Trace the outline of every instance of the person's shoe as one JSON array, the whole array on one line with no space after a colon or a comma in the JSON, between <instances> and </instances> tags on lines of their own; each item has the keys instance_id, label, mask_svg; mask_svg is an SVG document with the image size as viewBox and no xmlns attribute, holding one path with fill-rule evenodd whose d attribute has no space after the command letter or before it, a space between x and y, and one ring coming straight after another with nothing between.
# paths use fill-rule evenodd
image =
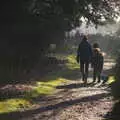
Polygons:
<instances>
[{"instance_id":1,"label":"person's shoe","mask_svg":"<svg viewBox=\"0 0 120 120\"><path fill-rule=\"evenodd\" d=\"M98 80L97 83L100 83L101 81L102 80Z\"/></svg>"},{"instance_id":2,"label":"person's shoe","mask_svg":"<svg viewBox=\"0 0 120 120\"><path fill-rule=\"evenodd\" d=\"M87 83L85 81L83 86L86 87L87 85Z\"/></svg>"},{"instance_id":3,"label":"person's shoe","mask_svg":"<svg viewBox=\"0 0 120 120\"><path fill-rule=\"evenodd\" d=\"M85 81L83 77L82 79L83 83Z\"/></svg>"},{"instance_id":4,"label":"person's shoe","mask_svg":"<svg viewBox=\"0 0 120 120\"><path fill-rule=\"evenodd\" d=\"M95 80L94 79L92 83L95 83L97 81Z\"/></svg>"},{"instance_id":5,"label":"person's shoe","mask_svg":"<svg viewBox=\"0 0 120 120\"><path fill-rule=\"evenodd\" d=\"M108 81L103 80L102 83L103 84L104 84Z\"/></svg>"}]
</instances>

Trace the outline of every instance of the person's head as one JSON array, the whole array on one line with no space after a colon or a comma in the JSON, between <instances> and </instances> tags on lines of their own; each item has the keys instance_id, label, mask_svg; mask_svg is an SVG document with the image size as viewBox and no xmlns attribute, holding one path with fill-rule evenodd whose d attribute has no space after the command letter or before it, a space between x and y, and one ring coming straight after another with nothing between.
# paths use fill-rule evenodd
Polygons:
<instances>
[{"instance_id":1,"label":"person's head","mask_svg":"<svg viewBox=\"0 0 120 120\"><path fill-rule=\"evenodd\" d=\"M99 48L99 44L98 43L94 43L93 46L93 48Z\"/></svg>"},{"instance_id":2,"label":"person's head","mask_svg":"<svg viewBox=\"0 0 120 120\"><path fill-rule=\"evenodd\" d=\"M87 36L84 35L82 40L85 41L87 41L87 39L88 41Z\"/></svg>"}]
</instances>

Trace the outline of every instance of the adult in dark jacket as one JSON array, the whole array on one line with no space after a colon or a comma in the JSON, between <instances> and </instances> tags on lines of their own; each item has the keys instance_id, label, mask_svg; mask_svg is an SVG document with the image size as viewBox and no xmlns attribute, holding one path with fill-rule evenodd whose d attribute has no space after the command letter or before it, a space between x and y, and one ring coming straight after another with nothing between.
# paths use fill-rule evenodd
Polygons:
<instances>
[{"instance_id":1,"label":"adult in dark jacket","mask_svg":"<svg viewBox=\"0 0 120 120\"><path fill-rule=\"evenodd\" d=\"M77 62L80 63L80 70L82 74L82 80L83 80L86 85L87 83L88 72L89 66L90 61L91 63L92 55L92 48L89 42L88 41L87 37L85 36L83 36L83 38L80 44L79 45L77 52Z\"/></svg>"}]
</instances>

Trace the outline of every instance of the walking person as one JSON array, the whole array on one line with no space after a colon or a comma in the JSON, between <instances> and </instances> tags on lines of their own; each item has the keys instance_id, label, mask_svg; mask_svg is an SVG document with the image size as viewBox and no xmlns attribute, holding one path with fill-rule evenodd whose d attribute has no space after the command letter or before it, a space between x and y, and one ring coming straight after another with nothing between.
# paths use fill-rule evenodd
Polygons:
<instances>
[{"instance_id":1,"label":"walking person","mask_svg":"<svg viewBox=\"0 0 120 120\"><path fill-rule=\"evenodd\" d=\"M100 48L98 43L94 43L93 46L93 55L92 60L93 74L93 82L96 82L96 79L99 79L97 81L98 83L101 82L101 71L102 73L104 60L103 54Z\"/></svg>"},{"instance_id":2,"label":"walking person","mask_svg":"<svg viewBox=\"0 0 120 120\"><path fill-rule=\"evenodd\" d=\"M82 76L82 81L83 79L85 86L87 83L88 73L89 65L91 61L92 55L92 48L89 42L88 41L87 37L85 36L83 36L81 43L79 45L77 52L77 62L80 63L80 69Z\"/></svg>"}]
</instances>

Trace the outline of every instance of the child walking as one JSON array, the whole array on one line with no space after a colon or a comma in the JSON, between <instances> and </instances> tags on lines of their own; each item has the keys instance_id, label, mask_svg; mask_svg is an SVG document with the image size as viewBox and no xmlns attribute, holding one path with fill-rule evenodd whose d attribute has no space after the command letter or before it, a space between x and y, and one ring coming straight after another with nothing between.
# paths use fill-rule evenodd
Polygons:
<instances>
[{"instance_id":1,"label":"child walking","mask_svg":"<svg viewBox=\"0 0 120 120\"><path fill-rule=\"evenodd\" d=\"M101 73L103 69L104 59L103 54L100 48L99 49L99 44L98 43L94 43L93 46L93 55L92 60L93 74L93 82L96 82L96 79L99 79L97 81L98 83L101 82Z\"/></svg>"}]
</instances>

